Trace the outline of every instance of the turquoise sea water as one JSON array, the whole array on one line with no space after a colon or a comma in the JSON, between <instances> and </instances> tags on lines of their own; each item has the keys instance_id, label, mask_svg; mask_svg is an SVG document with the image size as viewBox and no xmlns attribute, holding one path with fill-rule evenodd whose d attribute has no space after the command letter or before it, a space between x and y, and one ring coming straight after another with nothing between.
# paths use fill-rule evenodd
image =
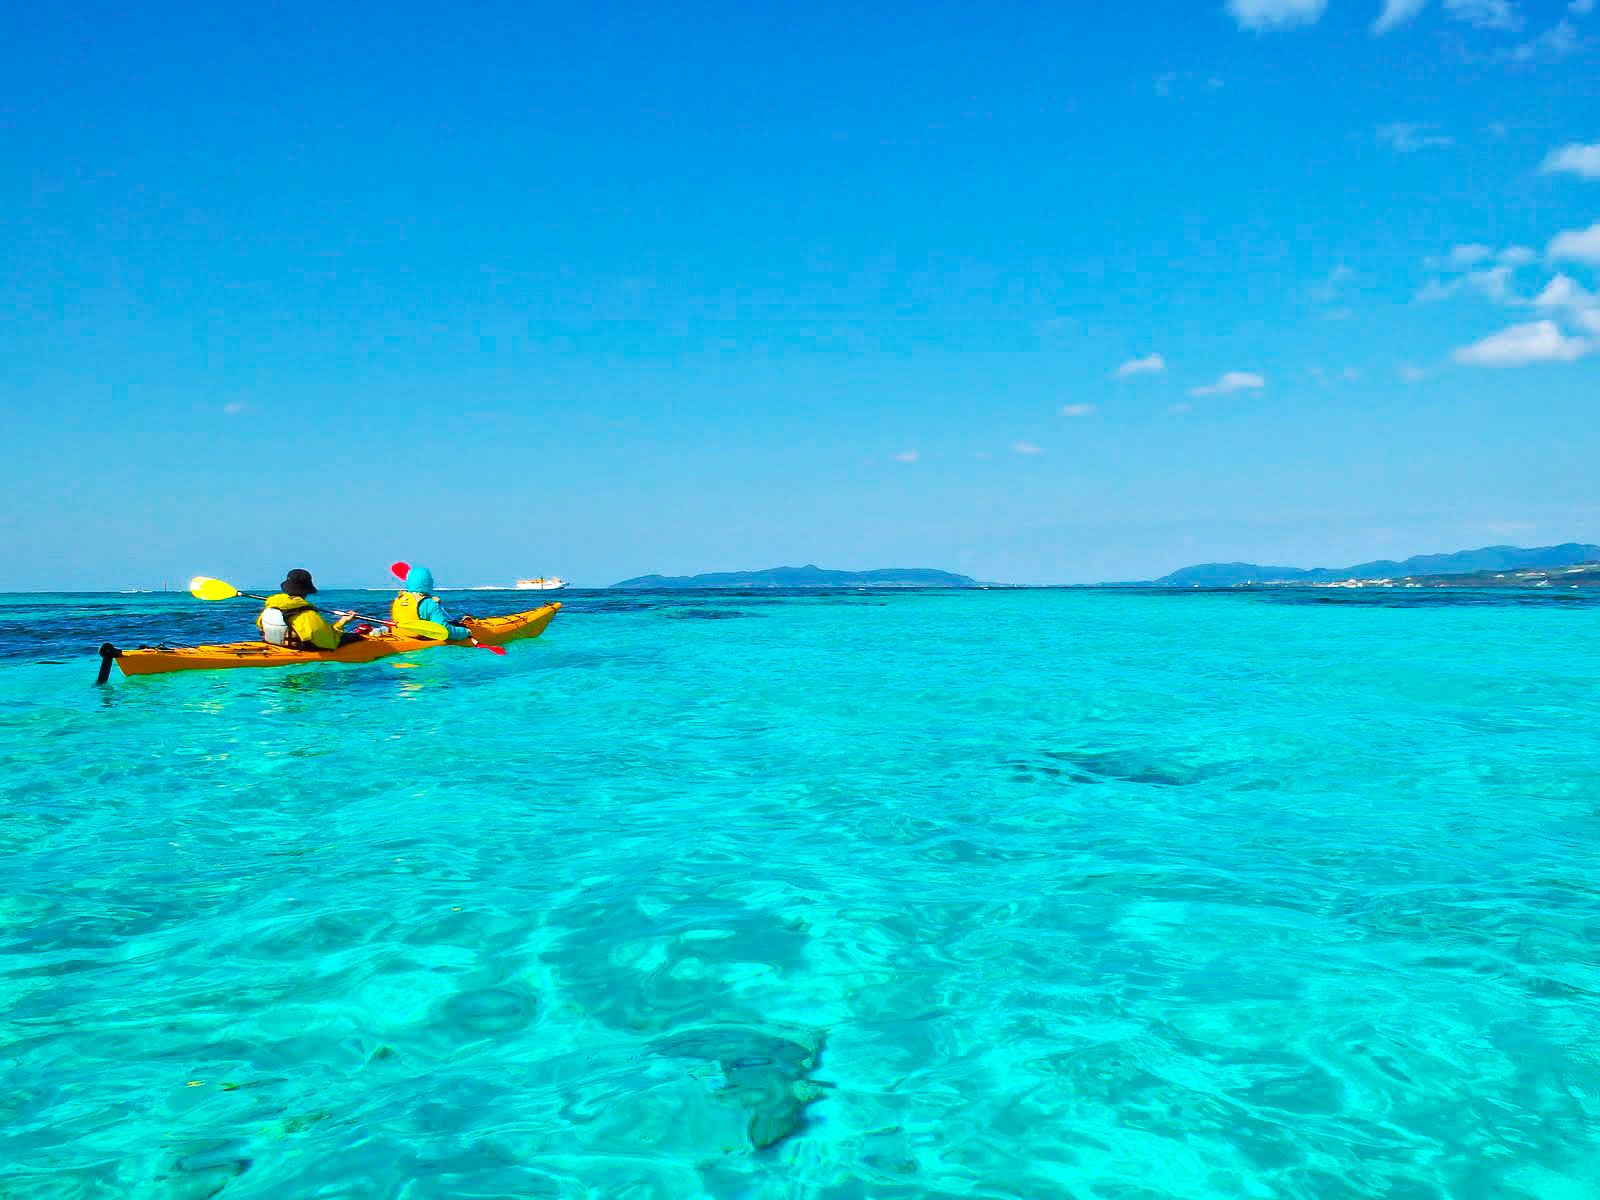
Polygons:
<instances>
[{"instance_id":1,"label":"turquoise sea water","mask_svg":"<svg viewBox=\"0 0 1600 1200\"><path fill-rule=\"evenodd\" d=\"M1587 1200L1600 1189L1600 606L1579 594L989 592L690 595L574 594L545 637L506 656L444 649L367 666L170 675L91 686L99 640L185 642L244 632L253 612L165 596L0 597L0 1196L11 1199L307 1197L915 1200L919 1198ZM479 613L525 606L526 596L450 596Z\"/></svg>"}]
</instances>

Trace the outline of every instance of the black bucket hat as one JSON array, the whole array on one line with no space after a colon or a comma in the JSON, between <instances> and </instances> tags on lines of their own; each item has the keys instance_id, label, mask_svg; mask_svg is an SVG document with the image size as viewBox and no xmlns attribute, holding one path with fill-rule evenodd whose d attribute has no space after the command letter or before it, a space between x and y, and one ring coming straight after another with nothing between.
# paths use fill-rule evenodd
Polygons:
<instances>
[{"instance_id":1,"label":"black bucket hat","mask_svg":"<svg viewBox=\"0 0 1600 1200\"><path fill-rule=\"evenodd\" d=\"M317 592L310 573L303 569L293 569L288 572L286 577L280 586L281 593L304 598Z\"/></svg>"}]
</instances>

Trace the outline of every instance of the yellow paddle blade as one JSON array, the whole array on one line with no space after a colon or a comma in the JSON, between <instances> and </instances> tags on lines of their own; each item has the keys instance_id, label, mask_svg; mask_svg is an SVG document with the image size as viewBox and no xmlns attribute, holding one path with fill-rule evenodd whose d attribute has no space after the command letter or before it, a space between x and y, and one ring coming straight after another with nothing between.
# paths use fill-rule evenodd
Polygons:
<instances>
[{"instance_id":1,"label":"yellow paddle blade","mask_svg":"<svg viewBox=\"0 0 1600 1200\"><path fill-rule=\"evenodd\" d=\"M240 595L238 590L225 582L207 577L196 577L190 581L190 591L197 598L209 601L229 599Z\"/></svg>"},{"instance_id":2,"label":"yellow paddle blade","mask_svg":"<svg viewBox=\"0 0 1600 1200\"><path fill-rule=\"evenodd\" d=\"M450 631L442 624L424 621L409 621L397 623L394 627L396 633L402 636L429 640L448 641L451 636Z\"/></svg>"}]
</instances>

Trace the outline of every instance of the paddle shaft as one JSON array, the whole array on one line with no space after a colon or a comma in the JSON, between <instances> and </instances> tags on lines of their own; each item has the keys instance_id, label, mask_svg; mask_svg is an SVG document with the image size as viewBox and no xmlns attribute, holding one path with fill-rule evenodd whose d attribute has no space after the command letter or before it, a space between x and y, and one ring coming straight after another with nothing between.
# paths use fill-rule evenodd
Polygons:
<instances>
[{"instance_id":1,"label":"paddle shaft","mask_svg":"<svg viewBox=\"0 0 1600 1200\"><path fill-rule=\"evenodd\" d=\"M357 613L353 613L352 618L397 628L398 623L392 620ZM239 592L237 596L266 602L269 598L248 593Z\"/></svg>"},{"instance_id":2,"label":"paddle shaft","mask_svg":"<svg viewBox=\"0 0 1600 1200\"><path fill-rule=\"evenodd\" d=\"M470 626L463 626L469 629L469 641L464 644L470 648L482 648L490 650L494 654L503 656L506 652L503 647L486 645L471 638ZM403 623L398 623L391 620L355 613L352 618L384 625L398 629ZM252 594L239 592L237 596L265 602L268 598Z\"/></svg>"}]
</instances>

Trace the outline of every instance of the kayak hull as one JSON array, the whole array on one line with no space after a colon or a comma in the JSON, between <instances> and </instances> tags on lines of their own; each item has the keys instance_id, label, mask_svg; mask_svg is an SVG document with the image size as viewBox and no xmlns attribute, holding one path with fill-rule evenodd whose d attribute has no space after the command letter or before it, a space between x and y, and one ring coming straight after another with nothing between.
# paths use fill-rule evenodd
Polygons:
<instances>
[{"instance_id":1,"label":"kayak hull","mask_svg":"<svg viewBox=\"0 0 1600 1200\"><path fill-rule=\"evenodd\" d=\"M115 664L128 676L168 673L178 671L277 667L326 662L361 664L415 651L454 645L459 647L464 644L380 634L328 651L294 650L257 641L175 648L143 647L115 652ZM476 640L485 645L500 645L541 635L562 605L555 603L525 612L466 622Z\"/></svg>"},{"instance_id":2,"label":"kayak hull","mask_svg":"<svg viewBox=\"0 0 1600 1200\"><path fill-rule=\"evenodd\" d=\"M539 608L519 613L479 619L468 619L466 623L477 641L486 645L504 645L511 642L536 637L542 634L562 604L557 601Z\"/></svg>"}]
</instances>

